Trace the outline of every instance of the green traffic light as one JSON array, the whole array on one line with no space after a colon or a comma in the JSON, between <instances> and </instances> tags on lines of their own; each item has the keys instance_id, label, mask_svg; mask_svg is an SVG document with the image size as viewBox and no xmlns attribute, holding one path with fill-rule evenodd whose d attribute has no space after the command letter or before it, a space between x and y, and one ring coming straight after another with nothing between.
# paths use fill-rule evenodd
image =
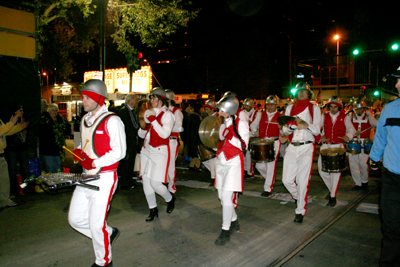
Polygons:
<instances>
[{"instance_id":1,"label":"green traffic light","mask_svg":"<svg viewBox=\"0 0 400 267\"><path fill-rule=\"evenodd\" d=\"M398 44L393 44L391 48L393 49L391 50L398 50L399 46Z\"/></svg>"},{"instance_id":2,"label":"green traffic light","mask_svg":"<svg viewBox=\"0 0 400 267\"><path fill-rule=\"evenodd\" d=\"M359 54L359 50L357 49L356 48L353 52L354 55L358 55Z\"/></svg>"},{"instance_id":3,"label":"green traffic light","mask_svg":"<svg viewBox=\"0 0 400 267\"><path fill-rule=\"evenodd\" d=\"M294 95L296 91L296 89L294 87L292 90L291 88L291 93Z\"/></svg>"},{"instance_id":4,"label":"green traffic light","mask_svg":"<svg viewBox=\"0 0 400 267\"><path fill-rule=\"evenodd\" d=\"M376 96L380 95L379 94L379 91L375 91L374 94Z\"/></svg>"}]
</instances>

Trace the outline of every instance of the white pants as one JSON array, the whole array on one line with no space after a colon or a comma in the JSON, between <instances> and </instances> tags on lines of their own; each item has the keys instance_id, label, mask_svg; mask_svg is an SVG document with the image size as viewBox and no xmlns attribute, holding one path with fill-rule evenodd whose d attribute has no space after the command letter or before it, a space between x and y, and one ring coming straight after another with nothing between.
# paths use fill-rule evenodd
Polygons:
<instances>
[{"instance_id":1,"label":"white pants","mask_svg":"<svg viewBox=\"0 0 400 267\"><path fill-rule=\"evenodd\" d=\"M265 179L264 187L264 191L268 192L272 192L275 179L276 175L276 165L280 153L280 149L281 145L279 140L275 140L274 143L275 156L275 160L271 162L268 162L256 163L256 168L259 172Z\"/></svg>"},{"instance_id":2,"label":"white pants","mask_svg":"<svg viewBox=\"0 0 400 267\"><path fill-rule=\"evenodd\" d=\"M234 203L235 194L233 191L229 191L218 189L218 196L221 202L222 208L222 218L223 220L222 225L222 229L225 230L229 230L232 221L236 221L237 219L237 215L235 211L235 207L233 201Z\"/></svg>"},{"instance_id":3,"label":"white pants","mask_svg":"<svg viewBox=\"0 0 400 267\"><path fill-rule=\"evenodd\" d=\"M211 179L215 179L216 175L216 157L213 158L209 160L205 161L202 162L205 167L210 171L211 175Z\"/></svg>"},{"instance_id":4,"label":"white pants","mask_svg":"<svg viewBox=\"0 0 400 267\"><path fill-rule=\"evenodd\" d=\"M318 170L321 177L328 189L331 197L336 197L339 184L342 174L340 173L331 173L322 171L322 158L320 153L318 160ZM320 147L320 151L330 148L344 148L344 144L324 144Z\"/></svg>"},{"instance_id":5,"label":"white pants","mask_svg":"<svg viewBox=\"0 0 400 267\"><path fill-rule=\"evenodd\" d=\"M368 183L369 172L369 168L368 163L369 155L364 153L364 149L361 150L363 151L359 154L354 154L348 153L349 162L351 174L356 186L361 186L363 182L364 183Z\"/></svg>"},{"instance_id":6,"label":"white pants","mask_svg":"<svg viewBox=\"0 0 400 267\"><path fill-rule=\"evenodd\" d=\"M155 193L159 194L162 198L163 197L166 202L170 202L172 200L172 196L165 185L162 182L152 179L149 178L145 175L142 176L143 184L143 188L145 195L149 208L150 209L157 207L156 198L156 197Z\"/></svg>"},{"instance_id":7,"label":"white pants","mask_svg":"<svg viewBox=\"0 0 400 267\"><path fill-rule=\"evenodd\" d=\"M300 146L296 146L289 144L286 151L284 159L283 166L282 182L293 198L297 200L297 207L294 213L305 215L306 211L307 200L309 181L311 176L313 159L314 155L315 146L312 142L311 144L305 144Z\"/></svg>"},{"instance_id":8,"label":"white pants","mask_svg":"<svg viewBox=\"0 0 400 267\"><path fill-rule=\"evenodd\" d=\"M179 147L178 139L170 139L169 143L170 147L170 158L168 170L168 189L170 192L175 194L177 190L176 189L175 185L176 179L176 164L175 164L178 153Z\"/></svg>"},{"instance_id":9,"label":"white pants","mask_svg":"<svg viewBox=\"0 0 400 267\"><path fill-rule=\"evenodd\" d=\"M246 154L244 156L244 169L246 173L252 176L254 175L253 161L252 163L251 159L251 155L249 150L246 150Z\"/></svg>"},{"instance_id":10,"label":"white pants","mask_svg":"<svg viewBox=\"0 0 400 267\"><path fill-rule=\"evenodd\" d=\"M100 179L88 183L99 187L101 189L98 191L77 186L73 194L70 205L68 218L70 224L75 230L92 239L93 248L95 253L96 260L95 261L96 264L102 266L109 264L112 260L110 237L112 233L112 227L108 226L106 222L107 214L111 200L117 186L117 175L115 171L113 172L100 173Z\"/></svg>"}]
</instances>

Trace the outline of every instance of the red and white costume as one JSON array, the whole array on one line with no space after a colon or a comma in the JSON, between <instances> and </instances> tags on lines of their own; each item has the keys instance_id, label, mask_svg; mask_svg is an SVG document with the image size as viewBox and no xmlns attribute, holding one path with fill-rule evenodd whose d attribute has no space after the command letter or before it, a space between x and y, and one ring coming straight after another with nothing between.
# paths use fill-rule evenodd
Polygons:
<instances>
[{"instance_id":1,"label":"red and white costume","mask_svg":"<svg viewBox=\"0 0 400 267\"><path fill-rule=\"evenodd\" d=\"M321 118L321 126L323 129L325 137L329 140L320 146L320 151L330 148L345 148L343 143L343 139L338 138L346 135L350 140L352 139L354 134L355 134L355 130L349 118L344 113L339 111L334 115L330 112L325 112ZM318 170L320 175L328 189L332 198L336 198L338 188L341 177L341 173L330 173L322 171L322 158L320 153L318 160Z\"/></svg>"},{"instance_id":2,"label":"red and white costume","mask_svg":"<svg viewBox=\"0 0 400 267\"><path fill-rule=\"evenodd\" d=\"M170 160L168 170L168 189L171 193L175 194L177 190L176 189L175 185L176 177L176 169L175 162L178 154L179 146L179 133L183 131L182 125L183 119L183 115L179 108L170 105L169 109L172 113L174 116L174 123L170 137L169 145L170 147Z\"/></svg>"},{"instance_id":3,"label":"red and white costume","mask_svg":"<svg viewBox=\"0 0 400 267\"><path fill-rule=\"evenodd\" d=\"M251 176L254 176L254 166L251 160L250 150L247 150L245 155L244 158L244 169L247 174ZM253 108L248 112L245 110L243 110L246 114L248 116L249 126L254 122L259 114L262 114L255 109ZM250 135L252 136L252 130Z\"/></svg>"},{"instance_id":4,"label":"red and white costume","mask_svg":"<svg viewBox=\"0 0 400 267\"><path fill-rule=\"evenodd\" d=\"M308 123L308 128L304 129L291 131L289 127L283 125L281 135L289 135L289 143L285 153L283 167L282 182L294 199L297 200L297 207L294 213L305 215L306 211L309 181L311 176L314 153L315 147L314 143L315 139L320 133L321 112L319 107L310 103L308 99L302 100L296 99L297 103L293 105L289 105L285 111L285 115L290 116L296 116Z\"/></svg>"},{"instance_id":5,"label":"red and white costume","mask_svg":"<svg viewBox=\"0 0 400 267\"><path fill-rule=\"evenodd\" d=\"M221 201L221 204L223 208L223 219L222 230L229 230L232 221L236 221L237 217L234 204L236 196L235 192L243 192L243 186L244 160L243 158L242 143L235 134L233 128L233 120L229 116L221 126L219 133L222 144L218 149L217 153L216 168L216 177L215 186L218 191L218 195ZM243 121L236 116L235 117L235 121L238 132L247 147L249 139L249 126L247 121Z\"/></svg>"},{"instance_id":6,"label":"red and white costume","mask_svg":"<svg viewBox=\"0 0 400 267\"><path fill-rule=\"evenodd\" d=\"M274 139L275 160L270 162L256 163L256 167L260 174L265 178L264 189L265 192L272 192L275 179L276 175L276 166L280 152L281 143L279 137L280 136L277 118L282 115L276 110L272 114L267 111L263 112L262 113L258 112L257 116L253 122L250 126L252 133L259 132L259 138L264 139Z\"/></svg>"},{"instance_id":7,"label":"red and white costume","mask_svg":"<svg viewBox=\"0 0 400 267\"><path fill-rule=\"evenodd\" d=\"M112 232L112 227L108 226L106 222L107 214L111 200L117 186L117 174L118 162L125 157L126 149L126 143L124 126L121 120L118 116L114 115L109 116L107 107L103 105L101 109L94 115L90 112L83 117L81 124L81 140L89 140L84 151L90 158L94 159L95 169L88 171L84 170L87 174L99 173L101 178L87 183L100 187L99 191L77 186L73 194L70 205L69 214L69 223L74 229L92 239L93 246L96 259L95 264L102 266L107 265L111 262L112 258L110 239Z\"/></svg>"},{"instance_id":8,"label":"red and white costume","mask_svg":"<svg viewBox=\"0 0 400 267\"><path fill-rule=\"evenodd\" d=\"M349 158L349 162L351 174L356 186L360 186L363 184L368 183L369 172L369 168L368 164L369 155L364 153L364 148L362 148L360 154L354 154L348 153ZM352 123L356 131L364 132L354 137L358 139L356 140L363 142L365 140L370 138L371 128L369 127L376 127L378 121L371 114L367 114L364 111L359 117L355 112L351 112L349 116Z\"/></svg>"},{"instance_id":9,"label":"red and white costume","mask_svg":"<svg viewBox=\"0 0 400 267\"><path fill-rule=\"evenodd\" d=\"M138 135L145 140L141 152L141 162L140 175L143 180L143 188L149 208L150 209L157 207L155 192L156 193L162 196L166 202L170 202L172 200L172 196L163 184L168 182L168 166L170 159L169 139L174 123L174 116L166 106L159 108L154 108L156 118L150 125L148 130L139 129ZM147 114L150 110L145 111L145 121L150 122L146 120Z\"/></svg>"}]
</instances>

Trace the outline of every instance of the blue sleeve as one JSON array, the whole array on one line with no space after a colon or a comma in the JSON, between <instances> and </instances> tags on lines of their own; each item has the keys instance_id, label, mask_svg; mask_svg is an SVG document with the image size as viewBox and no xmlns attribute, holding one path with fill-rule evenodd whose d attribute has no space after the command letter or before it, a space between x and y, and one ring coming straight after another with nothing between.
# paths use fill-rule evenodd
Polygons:
<instances>
[{"instance_id":1,"label":"blue sleeve","mask_svg":"<svg viewBox=\"0 0 400 267\"><path fill-rule=\"evenodd\" d=\"M387 144L387 130L384 126L387 118L387 114L390 113L390 107L386 106L383 110L377 124L376 133L374 139L372 148L369 156L373 161L378 162L383 158L384 151Z\"/></svg>"}]
</instances>

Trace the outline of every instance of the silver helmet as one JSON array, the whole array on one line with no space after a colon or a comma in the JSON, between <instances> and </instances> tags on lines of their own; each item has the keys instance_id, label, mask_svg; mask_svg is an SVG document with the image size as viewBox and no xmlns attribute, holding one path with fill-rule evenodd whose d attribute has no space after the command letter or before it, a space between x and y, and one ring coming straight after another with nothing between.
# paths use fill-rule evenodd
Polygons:
<instances>
[{"instance_id":1,"label":"silver helmet","mask_svg":"<svg viewBox=\"0 0 400 267\"><path fill-rule=\"evenodd\" d=\"M278 102L277 98L273 95L269 95L266 99L266 104L273 105L279 104L278 103Z\"/></svg>"},{"instance_id":2,"label":"silver helmet","mask_svg":"<svg viewBox=\"0 0 400 267\"><path fill-rule=\"evenodd\" d=\"M204 104L203 106L206 107L208 107L214 110L216 110L216 101L212 100L213 99L208 99Z\"/></svg>"},{"instance_id":3,"label":"silver helmet","mask_svg":"<svg viewBox=\"0 0 400 267\"><path fill-rule=\"evenodd\" d=\"M330 104L335 104L339 106L340 107L342 107L342 99L341 101L340 97L336 96L332 96L331 99L330 97L327 104L329 105Z\"/></svg>"},{"instance_id":4,"label":"silver helmet","mask_svg":"<svg viewBox=\"0 0 400 267\"><path fill-rule=\"evenodd\" d=\"M168 99L169 100L175 101L175 93L170 89L165 89L166 96Z\"/></svg>"},{"instance_id":5,"label":"silver helmet","mask_svg":"<svg viewBox=\"0 0 400 267\"><path fill-rule=\"evenodd\" d=\"M235 96L237 99L237 94L231 91L226 91L228 92L224 93L223 97L224 95L224 97L227 96Z\"/></svg>"},{"instance_id":6,"label":"silver helmet","mask_svg":"<svg viewBox=\"0 0 400 267\"><path fill-rule=\"evenodd\" d=\"M306 82L298 82L300 83L296 84L295 90L296 88L296 98L297 96L297 92L301 90L307 90L308 92L309 98L310 100L313 96L313 92L310 87L308 83Z\"/></svg>"},{"instance_id":7,"label":"silver helmet","mask_svg":"<svg viewBox=\"0 0 400 267\"><path fill-rule=\"evenodd\" d=\"M361 109L365 107L366 106L365 102L359 99L353 102L353 108L356 109Z\"/></svg>"},{"instance_id":8,"label":"silver helmet","mask_svg":"<svg viewBox=\"0 0 400 267\"><path fill-rule=\"evenodd\" d=\"M167 97L165 92L162 88L158 87L154 87L150 93L149 95L151 96L152 95L157 95L165 99L167 99Z\"/></svg>"},{"instance_id":9,"label":"silver helmet","mask_svg":"<svg viewBox=\"0 0 400 267\"><path fill-rule=\"evenodd\" d=\"M91 79L87 81L86 81L81 90L81 92L87 91L96 93L97 94L106 98L108 98L108 94L106 85L105 84L102 80L95 79Z\"/></svg>"},{"instance_id":10,"label":"silver helmet","mask_svg":"<svg viewBox=\"0 0 400 267\"><path fill-rule=\"evenodd\" d=\"M239 103L238 99L234 96L230 95L231 96L225 96L218 101L216 105L217 107L218 108L224 112L228 113L230 115L235 115L237 112L239 107Z\"/></svg>"},{"instance_id":11,"label":"silver helmet","mask_svg":"<svg viewBox=\"0 0 400 267\"><path fill-rule=\"evenodd\" d=\"M248 106L252 108L254 107L254 102L251 98L247 98L243 101L243 105Z\"/></svg>"}]
</instances>

